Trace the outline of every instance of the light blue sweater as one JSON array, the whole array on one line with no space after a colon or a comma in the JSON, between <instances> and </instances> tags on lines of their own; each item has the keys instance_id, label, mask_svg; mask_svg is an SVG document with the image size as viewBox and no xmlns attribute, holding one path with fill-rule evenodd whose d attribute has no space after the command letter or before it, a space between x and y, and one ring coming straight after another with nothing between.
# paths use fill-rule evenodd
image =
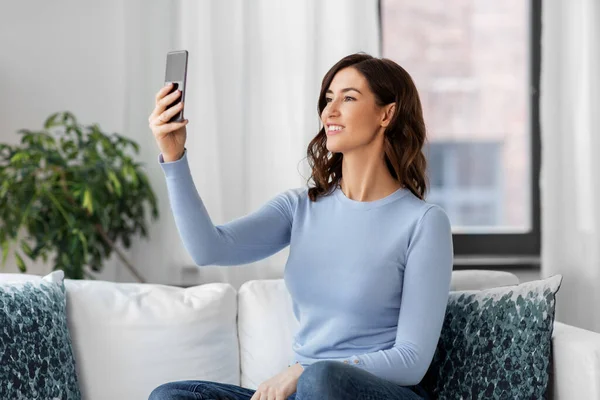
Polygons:
<instances>
[{"instance_id":1,"label":"light blue sweater","mask_svg":"<svg viewBox=\"0 0 600 400\"><path fill-rule=\"evenodd\" d=\"M166 178L171 206L177 226L185 247L197 265L235 265L253 262L275 254L289 245L290 250L284 273L285 282L293 301L293 311L300 324L293 342L294 361L306 366L319 360L335 360L348 363L388 380L407 386L419 383L430 365L440 334L449 294L453 255L451 228L447 215L441 208L418 199L407 189L400 189L384 198L369 202L351 200L338 188L330 195L310 202L307 188L290 189L274 197L256 211L222 225L214 225L193 183L186 154L180 160L166 163L158 156Z\"/></svg>"}]
</instances>

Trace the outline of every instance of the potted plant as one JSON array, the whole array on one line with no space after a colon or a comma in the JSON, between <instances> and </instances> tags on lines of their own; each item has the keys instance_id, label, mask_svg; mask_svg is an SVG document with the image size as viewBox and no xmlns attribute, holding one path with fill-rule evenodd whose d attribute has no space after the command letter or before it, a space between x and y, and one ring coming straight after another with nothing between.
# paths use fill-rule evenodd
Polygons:
<instances>
[{"instance_id":1,"label":"potted plant","mask_svg":"<svg viewBox=\"0 0 600 400\"><path fill-rule=\"evenodd\" d=\"M2 266L4 267L10 249L14 249L15 260L21 272L26 272L27 268L22 253L34 261L40 256L47 263L48 254L54 256L53 270L62 269L66 277L74 279L93 278L86 270L86 266L95 271L100 271L104 260L114 251L139 282L144 282L143 277L126 257L118 243L129 249L133 235L147 236L146 215L148 210L155 221L158 217L157 201L141 163L134 161L128 150L140 153L137 143L116 133L109 136L102 132L97 124L81 127L70 112L52 114L45 122L43 131L21 130L17 132L22 135L20 145L0 144L0 243L2 250Z\"/></svg>"}]
</instances>

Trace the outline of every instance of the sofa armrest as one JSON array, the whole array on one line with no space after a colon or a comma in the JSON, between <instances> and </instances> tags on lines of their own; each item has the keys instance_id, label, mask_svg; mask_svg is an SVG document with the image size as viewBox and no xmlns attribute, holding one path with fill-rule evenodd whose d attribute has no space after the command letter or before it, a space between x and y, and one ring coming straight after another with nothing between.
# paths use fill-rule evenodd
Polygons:
<instances>
[{"instance_id":1,"label":"sofa armrest","mask_svg":"<svg viewBox=\"0 0 600 400\"><path fill-rule=\"evenodd\" d=\"M491 288L506 286L517 285L520 283L518 277L514 274L506 271L484 270L473 270L456 270L452 272L451 286L450 290L453 291L476 290L483 290Z\"/></svg>"},{"instance_id":2,"label":"sofa armrest","mask_svg":"<svg viewBox=\"0 0 600 400\"><path fill-rule=\"evenodd\" d=\"M561 323L555 321L552 342L553 359L550 380L550 392L548 398L555 399L600 399L600 334Z\"/></svg>"}]
</instances>

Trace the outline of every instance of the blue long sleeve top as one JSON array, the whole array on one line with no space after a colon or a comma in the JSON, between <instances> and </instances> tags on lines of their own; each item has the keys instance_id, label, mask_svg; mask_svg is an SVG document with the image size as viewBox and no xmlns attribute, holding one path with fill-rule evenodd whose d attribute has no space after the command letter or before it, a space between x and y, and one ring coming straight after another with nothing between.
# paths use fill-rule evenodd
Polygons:
<instances>
[{"instance_id":1,"label":"blue long sleeve top","mask_svg":"<svg viewBox=\"0 0 600 400\"><path fill-rule=\"evenodd\" d=\"M299 362L305 367L316 361L333 360L347 363L404 386L419 384L430 365L440 336L449 294L453 256L451 228L447 215L440 207L423 201L404 188L376 201L362 202L348 199L339 187L331 194L310 202L307 188L290 189L275 196L254 212L222 225L214 225L195 187L185 152L182 158L173 162L165 162L159 154L159 160L166 178L170 202L178 230L185 247L197 265L239 265L263 259L289 246L289 254L284 273L284 280L292 299L294 313L300 325L293 341L293 362Z\"/></svg>"}]
</instances>

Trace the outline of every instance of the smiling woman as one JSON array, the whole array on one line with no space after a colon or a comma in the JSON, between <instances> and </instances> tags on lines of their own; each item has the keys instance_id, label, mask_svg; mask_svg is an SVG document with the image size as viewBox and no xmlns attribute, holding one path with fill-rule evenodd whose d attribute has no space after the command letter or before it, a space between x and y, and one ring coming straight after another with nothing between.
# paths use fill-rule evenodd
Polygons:
<instances>
[{"instance_id":1,"label":"smiling woman","mask_svg":"<svg viewBox=\"0 0 600 400\"><path fill-rule=\"evenodd\" d=\"M286 369L260 383L257 390L208 381L174 382L159 386L150 396L151 400L213 398L255 400L314 399L345 400L358 398L385 399L422 399L424 394L419 384L431 362L439 339L449 294L453 252L450 223L443 209L423 200L426 189L425 158L422 153L425 130L419 97L409 74L392 61L355 53L336 63L323 79L318 107L323 126L307 148L316 186L291 189L279 194L254 213L215 227L194 185L188 162L184 130L181 125L165 123L172 112L164 110L166 90L156 96L157 107L149 119L159 145L167 154L158 155L164 171L175 221L185 246L197 265L237 265L265 259L290 245L290 252L284 271L284 278L299 326L292 343L293 356ZM170 134L180 139L168 142Z\"/></svg>"},{"instance_id":2,"label":"smiling woman","mask_svg":"<svg viewBox=\"0 0 600 400\"><path fill-rule=\"evenodd\" d=\"M426 160L421 150L425 141L426 133L420 99L413 80L403 68L391 60L375 58L366 54L353 54L342 59L330 69L323 79L319 98L318 109L323 127L309 145L307 154L313 173L311 177L317 185L308 191L312 201L340 186L347 195L363 201L367 199L364 193L370 191L369 186L384 188L384 196L404 186L422 200L427 189L426 176ZM374 182L379 177L382 182Z\"/></svg>"}]
</instances>

